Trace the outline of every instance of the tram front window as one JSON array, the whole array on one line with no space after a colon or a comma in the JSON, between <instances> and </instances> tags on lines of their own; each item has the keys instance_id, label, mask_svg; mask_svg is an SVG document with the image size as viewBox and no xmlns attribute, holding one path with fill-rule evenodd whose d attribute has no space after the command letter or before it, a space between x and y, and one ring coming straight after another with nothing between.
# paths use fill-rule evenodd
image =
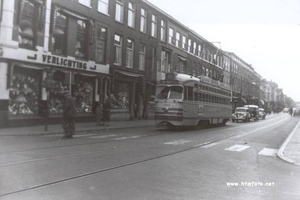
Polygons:
<instances>
[{"instance_id":1,"label":"tram front window","mask_svg":"<svg viewBox=\"0 0 300 200\"><path fill-rule=\"evenodd\" d=\"M165 87L158 87L157 90L157 99L182 99L183 88L179 86L167 86Z\"/></svg>"}]
</instances>

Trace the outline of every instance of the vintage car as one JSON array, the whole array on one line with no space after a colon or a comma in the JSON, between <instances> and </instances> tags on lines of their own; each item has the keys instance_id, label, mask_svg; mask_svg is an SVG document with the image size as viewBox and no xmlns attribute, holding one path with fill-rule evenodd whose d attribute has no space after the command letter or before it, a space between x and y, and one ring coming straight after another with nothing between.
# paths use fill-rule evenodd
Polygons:
<instances>
[{"instance_id":1,"label":"vintage car","mask_svg":"<svg viewBox=\"0 0 300 200\"><path fill-rule=\"evenodd\" d=\"M232 122L236 122L240 121L247 122L251 119L250 118L249 108L242 107L238 107L234 110L236 111L232 114Z\"/></svg>"},{"instance_id":2,"label":"vintage car","mask_svg":"<svg viewBox=\"0 0 300 200\"><path fill-rule=\"evenodd\" d=\"M266 114L263 108L259 108L259 117L257 118L264 120L265 120L266 116Z\"/></svg>"},{"instance_id":3,"label":"vintage car","mask_svg":"<svg viewBox=\"0 0 300 200\"><path fill-rule=\"evenodd\" d=\"M256 105L245 105L244 107L249 109L250 117L249 122L251 118L252 119L255 121L258 121L259 117L259 107Z\"/></svg>"}]
</instances>

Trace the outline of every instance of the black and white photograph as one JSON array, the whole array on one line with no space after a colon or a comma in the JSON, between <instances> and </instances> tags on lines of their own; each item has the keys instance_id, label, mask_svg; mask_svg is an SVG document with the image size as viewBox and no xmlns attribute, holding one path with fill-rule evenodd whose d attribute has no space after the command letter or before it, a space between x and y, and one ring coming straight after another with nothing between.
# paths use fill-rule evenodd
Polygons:
<instances>
[{"instance_id":1,"label":"black and white photograph","mask_svg":"<svg viewBox=\"0 0 300 200\"><path fill-rule=\"evenodd\" d=\"M300 0L0 0L0 200L287 200L300 200Z\"/></svg>"}]
</instances>

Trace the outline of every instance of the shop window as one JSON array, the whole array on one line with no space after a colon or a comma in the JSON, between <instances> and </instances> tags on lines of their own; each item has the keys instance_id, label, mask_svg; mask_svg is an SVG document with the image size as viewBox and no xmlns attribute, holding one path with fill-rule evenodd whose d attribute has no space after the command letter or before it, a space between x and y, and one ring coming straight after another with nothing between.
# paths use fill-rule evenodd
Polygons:
<instances>
[{"instance_id":1,"label":"shop window","mask_svg":"<svg viewBox=\"0 0 300 200\"><path fill-rule=\"evenodd\" d=\"M118 65L121 65L122 61L122 37L118 35L115 35L114 40L114 57L115 55L114 59L114 63Z\"/></svg>"},{"instance_id":2,"label":"shop window","mask_svg":"<svg viewBox=\"0 0 300 200\"><path fill-rule=\"evenodd\" d=\"M111 101L112 105L112 109L116 109L129 110L129 99L130 95L129 90L129 84L125 82L118 81L116 80L114 84L114 87L112 93L113 94L111 98L112 99Z\"/></svg>"},{"instance_id":3,"label":"shop window","mask_svg":"<svg viewBox=\"0 0 300 200\"><path fill-rule=\"evenodd\" d=\"M105 63L106 48L107 34L107 29L101 26L98 26L97 29L97 33L96 50L96 62L103 64Z\"/></svg>"},{"instance_id":4,"label":"shop window","mask_svg":"<svg viewBox=\"0 0 300 200\"><path fill-rule=\"evenodd\" d=\"M128 23L127 23L129 27L130 27L134 28L135 26L135 4L134 4L130 2L128 4Z\"/></svg>"},{"instance_id":5,"label":"shop window","mask_svg":"<svg viewBox=\"0 0 300 200\"><path fill-rule=\"evenodd\" d=\"M72 93L75 98L76 109L78 113L88 113L92 112L93 97L94 89L94 78L92 78L89 76L87 76L76 74L74 78L74 85L72 85Z\"/></svg>"},{"instance_id":6,"label":"shop window","mask_svg":"<svg viewBox=\"0 0 300 200\"><path fill-rule=\"evenodd\" d=\"M75 56L81 58L87 58L87 43L88 45L87 36L87 23L85 21L81 20L77 20L77 40L75 46L76 51L75 52Z\"/></svg>"},{"instance_id":7,"label":"shop window","mask_svg":"<svg viewBox=\"0 0 300 200\"><path fill-rule=\"evenodd\" d=\"M53 74L52 78L55 82L55 88L50 90L49 93L49 113L52 114L59 114L63 112L63 108L64 98L61 92L64 91L70 91L69 85L70 83L70 73L66 73L61 71L54 71Z\"/></svg>"},{"instance_id":8,"label":"shop window","mask_svg":"<svg viewBox=\"0 0 300 200\"><path fill-rule=\"evenodd\" d=\"M146 45L144 44L140 44L139 57L139 70L143 70L144 72L145 68L145 64L146 52Z\"/></svg>"},{"instance_id":9,"label":"shop window","mask_svg":"<svg viewBox=\"0 0 300 200\"><path fill-rule=\"evenodd\" d=\"M131 68L133 68L133 64L134 48L134 44L133 40L129 39L127 39L127 43L126 58L126 67Z\"/></svg>"},{"instance_id":10,"label":"shop window","mask_svg":"<svg viewBox=\"0 0 300 200\"><path fill-rule=\"evenodd\" d=\"M53 27L52 35L52 53L55 54L60 55L64 55L68 54L66 52L67 42L66 44L67 38L67 16L59 12L57 12L56 15L56 20L55 27Z\"/></svg>"},{"instance_id":11,"label":"shop window","mask_svg":"<svg viewBox=\"0 0 300 200\"><path fill-rule=\"evenodd\" d=\"M44 12L43 3L43 1L23 0L24 1L20 1L19 8L19 19L18 23L19 27L18 26L19 34L18 39L19 43L19 47L24 48L30 49L34 49L36 45L37 41L37 33L38 29L42 29L43 27L43 17L42 13Z\"/></svg>"},{"instance_id":12,"label":"shop window","mask_svg":"<svg viewBox=\"0 0 300 200\"><path fill-rule=\"evenodd\" d=\"M21 114L26 115L39 114L39 105L40 87L40 83L41 73L37 70L14 66L13 71L11 85L10 89L9 110L10 115L16 115Z\"/></svg>"}]
</instances>

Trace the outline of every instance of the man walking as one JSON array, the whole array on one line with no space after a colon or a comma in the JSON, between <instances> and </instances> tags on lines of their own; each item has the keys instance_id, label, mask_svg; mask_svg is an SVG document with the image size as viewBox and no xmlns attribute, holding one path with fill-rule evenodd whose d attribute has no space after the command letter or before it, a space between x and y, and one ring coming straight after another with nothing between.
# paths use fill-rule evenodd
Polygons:
<instances>
[{"instance_id":1,"label":"man walking","mask_svg":"<svg viewBox=\"0 0 300 200\"><path fill-rule=\"evenodd\" d=\"M69 91L64 91L64 100L63 109L62 124L64 131L65 135L63 136L66 138L72 138L74 133L75 133L75 119L77 115L75 105L75 101L73 97L71 96Z\"/></svg>"}]
</instances>

